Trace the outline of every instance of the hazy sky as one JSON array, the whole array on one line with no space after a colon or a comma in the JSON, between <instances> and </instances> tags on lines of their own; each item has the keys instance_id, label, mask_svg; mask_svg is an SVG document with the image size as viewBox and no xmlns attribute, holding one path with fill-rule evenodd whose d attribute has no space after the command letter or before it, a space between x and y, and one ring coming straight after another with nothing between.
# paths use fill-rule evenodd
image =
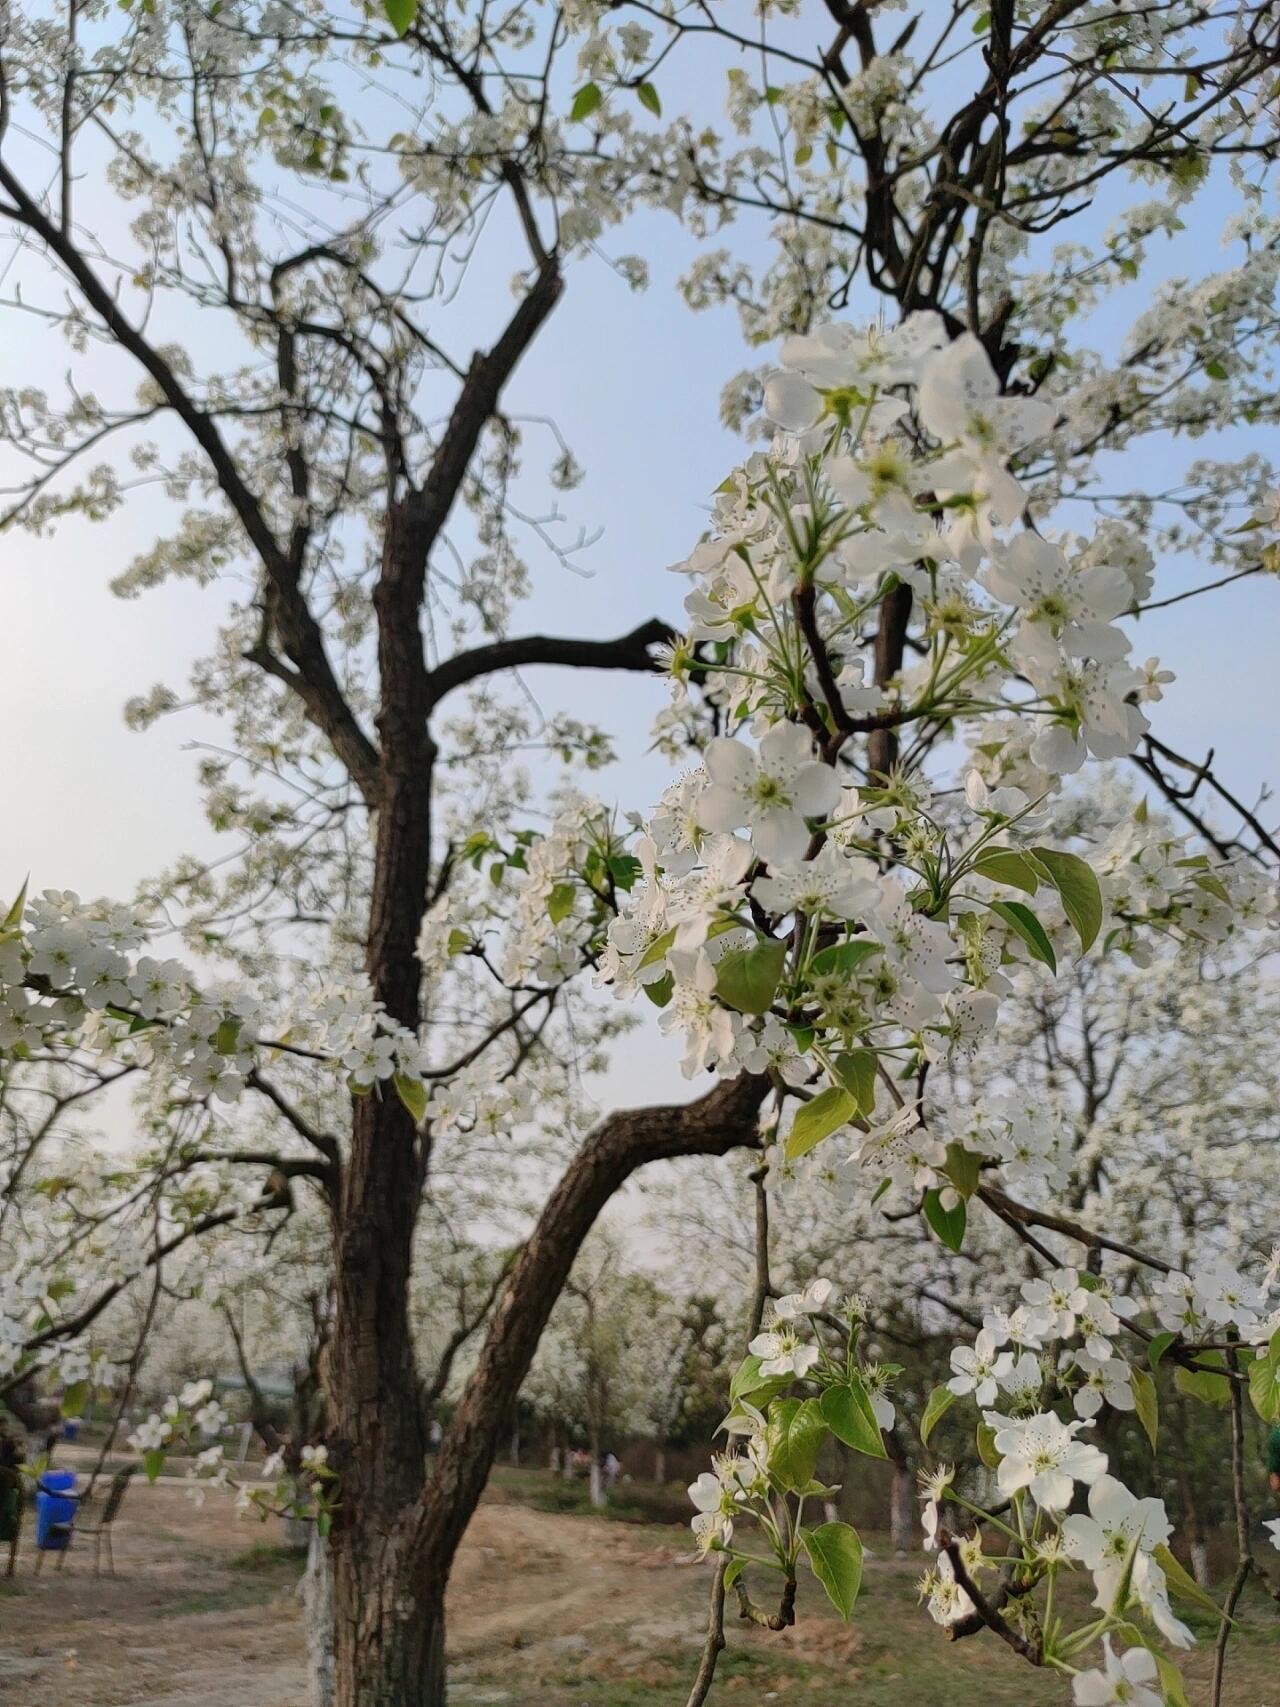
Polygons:
<instances>
[{"instance_id":1,"label":"hazy sky","mask_svg":"<svg viewBox=\"0 0 1280 1707\"><path fill-rule=\"evenodd\" d=\"M125 699L162 679L178 686L212 630L220 595L173 583L130 603L113 598L106 584L155 533L163 509L144 494L102 527L74 521L46 540L11 533L3 542L3 669L0 673L0 724L7 732L5 800L0 817L0 896L16 890L28 871L34 886L127 896L141 879L185 851L212 852L217 844L200 815L189 742L215 733L190 718L167 719L144 735L127 732L120 712ZM665 566L687 554L700 532L710 493L740 452L716 418L721 383L760 354L745 352L732 315L691 315L673 286L693 247L666 219L649 213L609 239L612 254L643 253L652 267L652 287L638 296L598 260L574 266L566 300L518 374L506 400L512 411L554 416L589 473L584 485L561 501L574 523L604 535L581 562L586 578L535 552L536 594L515 627L600 636L616 634L652 614L678 619L684 585ZM1224 774L1249 798L1277 772L1277 613L1280 590L1273 580L1258 578L1143 619L1134 644L1138 660L1156 652L1180 677L1155 712L1156 731L1174 746L1197 756L1214 745ZM536 671L527 678L549 705L593 717L617 733L622 761L586 784L631 806L648 806L669 777L665 763L646 752L649 720L665 695L661 683L596 675L553 681ZM650 1099L680 1087L672 1049L661 1042L646 1009L644 1029L622 1049L602 1092L603 1100ZM7 383L56 383L69 365L86 374L58 337L11 313L3 319ZM483 251L452 320L454 349L488 336L506 297L511 254ZM1205 205L1176 246L1154 248L1155 273L1205 265L1205 248L1217 249L1220 211ZM1168 484L1168 451L1149 447L1125 460L1125 484ZM1149 283L1130 285L1099 329L1109 337L1142 305ZM1163 597L1208 578L1185 562L1162 566L1157 593ZM1238 445L1276 455L1276 444Z\"/></svg>"}]
</instances>

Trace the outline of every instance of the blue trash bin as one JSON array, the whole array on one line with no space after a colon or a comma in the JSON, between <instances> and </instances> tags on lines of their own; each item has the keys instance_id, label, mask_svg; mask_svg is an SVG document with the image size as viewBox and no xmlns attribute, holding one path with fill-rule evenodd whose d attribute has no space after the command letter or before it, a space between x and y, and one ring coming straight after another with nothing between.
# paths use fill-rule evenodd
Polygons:
<instances>
[{"instance_id":1,"label":"blue trash bin","mask_svg":"<svg viewBox=\"0 0 1280 1707\"><path fill-rule=\"evenodd\" d=\"M75 1471L51 1471L41 1475L36 1496L36 1544L39 1549L62 1551L68 1546L75 1516L77 1503L75 1495L76 1481Z\"/></svg>"}]
</instances>

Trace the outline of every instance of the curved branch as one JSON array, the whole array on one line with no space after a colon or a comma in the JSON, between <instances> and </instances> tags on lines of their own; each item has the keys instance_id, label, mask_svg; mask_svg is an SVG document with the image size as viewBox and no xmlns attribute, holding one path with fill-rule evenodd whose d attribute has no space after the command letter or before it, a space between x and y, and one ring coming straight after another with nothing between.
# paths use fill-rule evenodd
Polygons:
<instances>
[{"instance_id":1,"label":"curved branch","mask_svg":"<svg viewBox=\"0 0 1280 1707\"><path fill-rule=\"evenodd\" d=\"M611 1114L594 1129L548 1199L534 1229L517 1260L460 1403L445 1434L416 1519L413 1547L421 1576L442 1587L461 1537L480 1497L510 1409L527 1374L543 1330L585 1238L607 1203L636 1171L653 1162L697 1155L717 1156L756 1143L756 1118L770 1088L768 1078L743 1076L721 1083L694 1103L643 1108Z\"/></svg>"},{"instance_id":2,"label":"curved branch","mask_svg":"<svg viewBox=\"0 0 1280 1707\"><path fill-rule=\"evenodd\" d=\"M610 640L586 640L538 635L495 641L458 654L435 667L428 675L428 706L431 710L448 694L476 680L506 669L539 666L654 672L662 667L652 655L652 648L676 638L670 626L659 619L651 619L624 635Z\"/></svg>"}]
</instances>

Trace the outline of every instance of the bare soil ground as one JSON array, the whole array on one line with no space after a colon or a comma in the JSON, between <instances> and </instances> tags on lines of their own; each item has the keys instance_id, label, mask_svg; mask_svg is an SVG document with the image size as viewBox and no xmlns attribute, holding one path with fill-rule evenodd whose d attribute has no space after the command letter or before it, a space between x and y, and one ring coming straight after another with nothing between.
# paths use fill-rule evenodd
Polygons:
<instances>
[{"instance_id":1,"label":"bare soil ground","mask_svg":"<svg viewBox=\"0 0 1280 1707\"><path fill-rule=\"evenodd\" d=\"M0 1699L6 1707L45 1707L62 1700L80 1707L306 1707L298 1583L300 1561L277 1546L275 1530L235 1516L230 1497L214 1495L197 1511L179 1485L131 1488L115 1532L117 1575L94 1578L90 1543L72 1552L65 1568L33 1574L34 1554L25 1547L14 1582L0 1584ZM684 1700L702 1636L708 1570L688 1562L687 1530L540 1511L515 1503L500 1481L469 1530L450 1595L451 1693L458 1707L678 1707ZM855 1622L849 1629L819 1611L806 1583L801 1627L777 1637L732 1622L719 1685L725 1707L780 1701L803 1707L907 1707L940 1699L950 1707L1027 1707L1064 1701L1063 1684L1030 1670L985 1636L951 1649L913 1604L918 1562L871 1558ZM1224 1700L1234 1707L1280 1707L1280 1613L1259 1595L1245 1601L1243 1629L1233 1645ZM1185 1668L1192 1707L1207 1701L1212 1642L1204 1641Z\"/></svg>"}]
</instances>

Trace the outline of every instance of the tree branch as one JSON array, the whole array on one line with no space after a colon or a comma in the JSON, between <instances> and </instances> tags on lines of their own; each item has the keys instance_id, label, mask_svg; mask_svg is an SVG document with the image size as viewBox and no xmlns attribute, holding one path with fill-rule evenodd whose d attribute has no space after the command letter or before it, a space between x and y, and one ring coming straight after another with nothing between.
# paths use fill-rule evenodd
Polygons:
<instances>
[{"instance_id":1,"label":"tree branch","mask_svg":"<svg viewBox=\"0 0 1280 1707\"><path fill-rule=\"evenodd\" d=\"M610 640L586 640L538 635L495 641L458 654L435 667L428 675L428 706L434 708L447 694L480 678L507 669L537 666L654 672L662 668L652 655L651 648L674 639L674 631L660 619L651 619L624 635Z\"/></svg>"},{"instance_id":2,"label":"tree branch","mask_svg":"<svg viewBox=\"0 0 1280 1707\"><path fill-rule=\"evenodd\" d=\"M611 1114L594 1129L552 1193L517 1261L488 1331L479 1359L445 1436L422 1501L413 1541L420 1572L440 1586L485 1484L509 1410L527 1374L543 1330L583 1242L607 1202L637 1170L653 1162L697 1155L721 1155L756 1142L756 1116L770 1089L768 1078L743 1076L722 1083L692 1104L635 1109Z\"/></svg>"}]
</instances>

